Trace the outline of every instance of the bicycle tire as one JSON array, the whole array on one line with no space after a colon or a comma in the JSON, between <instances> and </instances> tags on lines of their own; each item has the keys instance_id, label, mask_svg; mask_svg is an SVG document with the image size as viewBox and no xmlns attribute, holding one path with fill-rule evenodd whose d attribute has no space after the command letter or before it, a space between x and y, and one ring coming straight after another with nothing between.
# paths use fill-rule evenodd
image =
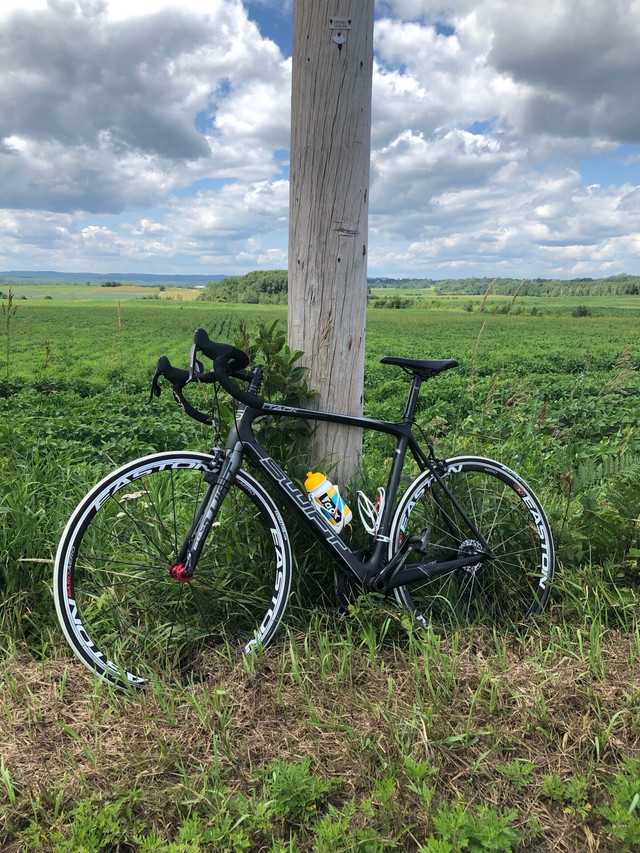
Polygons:
<instances>
[{"instance_id":1,"label":"bicycle tire","mask_svg":"<svg viewBox=\"0 0 640 853\"><path fill-rule=\"evenodd\" d=\"M180 582L168 574L208 485L203 478L211 465L210 455L184 451L152 454L129 463L103 478L82 500L69 519L59 544L54 565L54 594L57 617L66 638L76 655L93 673L119 686L143 687L153 681L173 681L207 677L195 668L206 670L205 649L229 652L229 648L247 651L270 642L284 613L291 584L292 562L289 538L279 511L264 488L243 470L239 472L209 533L191 582Z\"/></svg>"},{"instance_id":2,"label":"bicycle tire","mask_svg":"<svg viewBox=\"0 0 640 853\"><path fill-rule=\"evenodd\" d=\"M463 456L445 460L439 472L477 529L486 540L494 555L493 559L393 589L397 602L412 611L423 626L438 623L482 623L505 626L521 624L542 612L548 601L554 570L554 547L551 529L540 502L522 478L509 468L493 460L472 456ZM445 560L472 553L475 544L467 528L431 472L427 471L417 477L404 494L395 512L391 528L390 556L399 547L406 536L422 534L430 527L426 555L410 554L406 566L432 560Z\"/></svg>"}]
</instances>

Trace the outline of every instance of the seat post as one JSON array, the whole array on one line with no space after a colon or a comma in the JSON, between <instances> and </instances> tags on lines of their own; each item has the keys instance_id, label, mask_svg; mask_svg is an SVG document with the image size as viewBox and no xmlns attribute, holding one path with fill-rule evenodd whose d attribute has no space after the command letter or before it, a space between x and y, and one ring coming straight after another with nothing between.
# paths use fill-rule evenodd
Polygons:
<instances>
[{"instance_id":1,"label":"seat post","mask_svg":"<svg viewBox=\"0 0 640 853\"><path fill-rule=\"evenodd\" d=\"M413 423L421 384L424 378L420 376L417 373L413 372L411 385L402 421L404 423Z\"/></svg>"}]
</instances>

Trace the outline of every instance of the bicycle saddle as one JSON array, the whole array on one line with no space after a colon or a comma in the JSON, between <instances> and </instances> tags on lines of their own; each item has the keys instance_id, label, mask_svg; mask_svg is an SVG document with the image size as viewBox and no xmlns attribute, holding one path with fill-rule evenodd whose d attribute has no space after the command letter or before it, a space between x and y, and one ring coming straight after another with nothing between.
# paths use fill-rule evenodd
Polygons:
<instances>
[{"instance_id":1,"label":"bicycle saddle","mask_svg":"<svg viewBox=\"0 0 640 853\"><path fill-rule=\"evenodd\" d=\"M413 359L390 356L386 356L381 359L381 363L397 365L407 372L415 374L426 380L444 371L458 366L458 361L453 359L431 360Z\"/></svg>"}]
</instances>

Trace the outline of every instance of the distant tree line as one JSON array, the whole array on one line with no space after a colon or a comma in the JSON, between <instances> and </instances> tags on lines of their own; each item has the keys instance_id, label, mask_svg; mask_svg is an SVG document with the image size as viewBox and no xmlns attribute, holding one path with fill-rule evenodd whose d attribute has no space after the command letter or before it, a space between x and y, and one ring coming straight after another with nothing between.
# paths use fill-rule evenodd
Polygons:
<instances>
[{"instance_id":1,"label":"distant tree line","mask_svg":"<svg viewBox=\"0 0 640 853\"><path fill-rule=\"evenodd\" d=\"M435 280L424 278L399 278L397 279L385 277L378 277L376 278L368 278L368 286L377 289L381 288L400 289L432 288L439 283Z\"/></svg>"},{"instance_id":2,"label":"distant tree line","mask_svg":"<svg viewBox=\"0 0 640 853\"><path fill-rule=\"evenodd\" d=\"M228 277L218 282L214 281L208 283L205 290L198 296L198 300L235 303L286 304L287 300L287 270L272 270L268 271L254 271L242 276Z\"/></svg>"},{"instance_id":3,"label":"distant tree line","mask_svg":"<svg viewBox=\"0 0 640 853\"><path fill-rule=\"evenodd\" d=\"M570 280L540 279L525 280L510 278L493 278L486 277L451 279L369 278L368 283L370 288L409 289L432 289L438 295L484 295L490 287L493 295L513 296L517 292L522 296L556 297L569 296L597 296L640 295L640 276L620 274L602 279L583 278ZM203 292L198 296L198 300L234 303L252 303L285 304L287 300L287 270L268 270L264 271L254 271L242 276L229 277L222 280L209 282ZM119 282L106 282L101 286L118 286ZM404 303L386 307L411 307Z\"/></svg>"},{"instance_id":4,"label":"distant tree line","mask_svg":"<svg viewBox=\"0 0 640 853\"><path fill-rule=\"evenodd\" d=\"M575 296L640 295L640 276L620 274L600 279L582 278L569 280L547 279L540 278L527 280L511 278L496 278L483 277L456 279L395 279L385 278L368 280L371 288L433 288L438 295L484 295L493 282L492 294L512 296L518 291L520 296L548 296L552 297Z\"/></svg>"}]
</instances>

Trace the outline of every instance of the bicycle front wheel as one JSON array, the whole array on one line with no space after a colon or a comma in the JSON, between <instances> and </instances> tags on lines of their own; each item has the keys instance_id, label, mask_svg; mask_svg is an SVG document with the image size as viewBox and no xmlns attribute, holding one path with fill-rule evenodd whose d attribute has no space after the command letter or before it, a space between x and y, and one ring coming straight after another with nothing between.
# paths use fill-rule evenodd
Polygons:
<instances>
[{"instance_id":1,"label":"bicycle front wheel","mask_svg":"<svg viewBox=\"0 0 640 853\"><path fill-rule=\"evenodd\" d=\"M438 622L480 622L501 626L517 625L542 611L548 599L554 571L554 548L550 526L540 503L526 483L514 471L493 460L469 456L445 460L439 473L464 512L491 549L493 558L447 572L429 574L426 568L424 578L393 590L399 603L413 611L423 625ZM392 522L390 554L394 553L407 536L429 533L426 554L411 553L405 566L434 561L438 564L472 555L483 550L467 523L431 472L427 471L418 476L401 499Z\"/></svg>"},{"instance_id":2,"label":"bicycle front wheel","mask_svg":"<svg viewBox=\"0 0 640 853\"><path fill-rule=\"evenodd\" d=\"M206 677L206 649L250 649L257 644L265 647L274 635L283 614L290 589L292 561L288 535L279 511L261 485L244 471L239 472L208 535L191 581L174 580L170 572L209 486L204 477L211 467L211 456L193 452L155 453L130 463L107 476L90 491L71 516L58 547L54 569L54 595L58 618L67 640L78 657L92 672L120 686L142 687L151 680L184 680L190 677Z\"/></svg>"}]
</instances>

